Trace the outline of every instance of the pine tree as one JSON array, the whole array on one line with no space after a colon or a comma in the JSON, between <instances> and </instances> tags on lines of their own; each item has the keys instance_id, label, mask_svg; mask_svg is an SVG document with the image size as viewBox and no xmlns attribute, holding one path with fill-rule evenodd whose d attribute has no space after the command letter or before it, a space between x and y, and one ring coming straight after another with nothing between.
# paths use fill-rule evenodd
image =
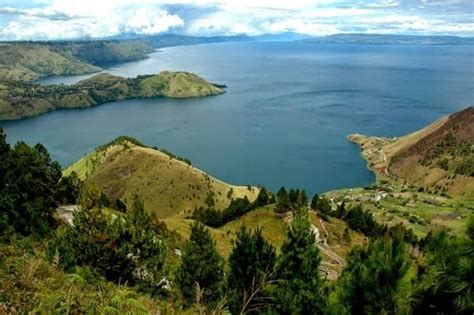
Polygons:
<instances>
[{"instance_id":1,"label":"pine tree","mask_svg":"<svg viewBox=\"0 0 474 315\"><path fill-rule=\"evenodd\" d=\"M279 199L283 196L286 195L288 195L288 193L285 187L283 185L278 191L276 195L278 200Z\"/></svg>"},{"instance_id":2,"label":"pine tree","mask_svg":"<svg viewBox=\"0 0 474 315\"><path fill-rule=\"evenodd\" d=\"M255 208L261 207L266 205L269 203L270 199L269 194L265 187L262 187L260 190L258 195L256 199L253 203L252 207Z\"/></svg>"},{"instance_id":3,"label":"pine tree","mask_svg":"<svg viewBox=\"0 0 474 315\"><path fill-rule=\"evenodd\" d=\"M313 197L311 203L311 209L316 210L318 206L319 202L319 195L316 193Z\"/></svg>"},{"instance_id":4,"label":"pine tree","mask_svg":"<svg viewBox=\"0 0 474 315\"><path fill-rule=\"evenodd\" d=\"M279 191L277 193L277 204L275 210L276 213L282 214L288 211L292 210L292 206L291 201L289 195L287 191L284 187L281 187Z\"/></svg>"},{"instance_id":5,"label":"pine tree","mask_svg":"<svg viewBox=\"0 0 474 315\"><path fill-rule=\"evenodd\" d=\"M139 289L155 294L160 288L156 286L163 275L162 269L164 264L166 250L159 237L162 228L153 217L146 213L140 200L135 196L131 207L124 216L111 220L104 210L95 208L77 212L74 216L74 224L58 230L49 247L49 257L52 261L56 255L60 256L59 265L67 271L71 271L77 266L88 266L92 267L107 279L119 283L126 283L130 285L137 285Z\"/></svg>"},{"instance_id":6,"label":"pine tree","mask_svg":"<svg viewBox=\"0 0 474 315\"><path fill-rule=\"evenodd\" d=\"M296 212L295 216L288 231L286 240L281 249L281 254L278 260L276 269L277 281L277 287L275 291L275 312L282 314L321 314L325 308L325 300L322 288L322 281L319 274L319 266L321 261L321 257L318 249L315 244L315 237L308 219L306 210L303 209Z\"/></svg>"},{"instance_id":7,"label":"pine tree","mask_svg":"<svg viewBox=\"0 0 474 315\"><path fill-rule=\"evenodd\" d=\"M190 304L196 296L196 284L203 292L201 299L201 303L211 306L215 305L222 298L224 276L223 271L223 261L216 250L215 245L207 228L198 221L191 226L191 233L190 238L186 244L182 253L182 262L177 274L176 279L177 284L181 291L186 303Z\"/></svg>"},{"instance_id":8,"label":"pine tree","mask_svg":"<svg viewBox=\"0 0 474 315\"><path fill-rule=\"evenodd\" d=\"M305 189L299 192L297 199L296 206L299 207L307 207L308 200Z\"/></svg>"},{"instance_id":9,"label":"pine tree","mask_svg":"<svg viewBox=\"0 0 474 315\"><path fill-rule=\"evenodd\" d=\"M296 189L291 188L288 194L291 204L296 204L297 202L298 197L300 193L299 189L294 190Z\"/></svg>"},{"instance_id":10,"label":"pine tree","mask_svg":"<svg viewBox=\"0 0 474 315\"><path fill-rule=\"evenodd\" d=\"M58 184L61 178L61 168L59 163L51 161L50 157L45 147L39 144L32 148L23 142L18 142L11 150L5 142L5 137L2 131L0 137L0 153L2 157L0 164L0 203L1 225L8 225L11 229L24 235L35 234L43 234L50 231L50 227L53 223L53 213L58 204L57 199ZM1 229L0 234L6 230Z\"/></svg>"},{"instance_id":11,"label":"pine tree","mask_svg":"<svg viewBox=\"0 0 474 315\"><path fill-rule=\"evenodd\" d=\"M415 288L414 305L414 313L425 314L429 313L433 314L437 313L442 314L471 314L474 309L473 285L474 273L474 216L472 216L468 225L467 233L468 239L462 239L458 237L449 235L444 231L434 233L426 242L423 249L426 260L426 265L422 265L418 270L418 274L419 280Z\"/></svg>"},{"instance_id":12,"label":"pine tree","mask_svg":"<svg viewBox=\"0 0 474 315\"><path fill-rule=\"evenodd\" d=\"M343 200L343 202L339 205L337 206L336 213L334 214L336 218L342 219L343 218L346 216L346 205Z\"/></svg>"},{"instance_id":13,"label":"pine tree","mask_svg":"<svg viewBox=\"0 0 474 315\"><path fill-rule=\"evenodd\" d=\"M232 314L248 313L251 314L259 313L268 307L269 301L267 289L268 284L273 276L275 262L276 258L275 249L262 237L262 232L259 228L253 233L249 232L243 227L237 232L237 237L232 251L229 257L229 274L227 279L228 295L228 302L229 308Z\"/></svg>"},{"instance_id":14,"label":"pine tree","mask_svg":"<svg viewBox=\"0 0 474 315\"><path fill-rule=\"evenodd\" d=\"M401 227L393 238L388 235L378 239L367 248L354 251L348 260L348 265L344 271L340 281L341 287L339 305L344 305L351 314L393 314L404 313L408 306L406 302L410 290L406 288L405 280L409 269L410 264L407 247L403 240L403 231Z\"/></svg>"},{"instance_id":15,"label":"pine tree","mask_svg":"<svg viewBox=\"0 0 474 315\"><path fill-rule=\"evenodd\" d=\"M3 128L0 127L0 203L6 202L9 199L3 193L6 182L5 177L8 170L8 163L10 151L11 149L9 145L6 141L6 136L3 131ZM0 237L2 233L8 234L6 233L9 228L9 218L4 206L0 205L0 221Z\"/></svg>"}]
</instances>

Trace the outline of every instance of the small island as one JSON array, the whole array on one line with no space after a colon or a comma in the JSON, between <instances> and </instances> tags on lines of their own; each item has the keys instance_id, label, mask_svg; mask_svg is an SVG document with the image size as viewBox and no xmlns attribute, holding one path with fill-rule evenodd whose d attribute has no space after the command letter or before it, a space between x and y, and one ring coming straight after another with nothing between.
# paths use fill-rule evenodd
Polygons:
<instances>
[{"instance_id":1,"label":"small island","mask_svg":"<svg viewBox=\"0 0 474 315\"><path fill-rule=\"evenodd\" d=\"M72 85L66 85L62 84L45 86L33 83L4 79L0 79L0 120L15 120L35 116L61 108L85 108L109 102L137 98L153 98L157 97L178 98L194 98L215 95L224 93L223 85L212 84L194 74L186 72L171 72L165 71L155 75L141 75L134 78L128 78L102 73Z\"/></svg>"}]
</instances>

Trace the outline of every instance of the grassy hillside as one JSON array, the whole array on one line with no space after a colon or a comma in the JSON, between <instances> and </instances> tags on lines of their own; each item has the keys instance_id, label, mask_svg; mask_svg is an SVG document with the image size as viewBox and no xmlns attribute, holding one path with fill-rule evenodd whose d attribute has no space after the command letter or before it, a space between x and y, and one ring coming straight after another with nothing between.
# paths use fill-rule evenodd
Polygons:
<instances>
[{"instance_id":1,"label":"grassy hillside","mask_svg":"<svg viewBox=\"0 0 474 315\"><path fill-rule=\"evenodd\" d=\"M73 75L96 72L100 70L100 68L66 54L62 54L45 45L25 44L21 45L17 44L0 44L0 77L5 79L27 81L35 80L42 76L65 75Z\"/></svg>"},{"instance_id":2,"label":"grassy hillside","mask_svg":"<svg viewBox=\"0 0 474 315\"><path fill-rule=\"evenodd\" d=\"M455 199L421 191L416 187L408 185L385 184L376 184L370 187L360 188L346 189L329 192L324 194L333 201L332 208L344 201L346 209L362 203L364 209L369 210L374 215L376 220L381 223L385 223L391 226L401 223L412 229L418 237L424 237L429 232L434 229L443 229L454 235L462 235L466 229L466 226L470 216L474 210L474 204L472 201Z\"/></svg>"},{"instance_id":3,"label":"grassy hillside","mask_svg":"<svg viewBox=\"0 0 474 315\"><path fill-rule=\"evenodd\" d=\"M139 41L86 41L81 42L9 43L0 44L0 77L12 80L27 81L37 80L41 77L59 75L76 75L97 72L101 70L101 66L147 58L147 54L154 50L149 44Z\"/></svg>"},{"instance_id":4,"label":"grassy hillside","mask_svg":"<svg viewBox=\"0 0 474 315\"><path fill-rule=\"evenodd\" d=\"M161 47L239 40L248 40L248 38L239 36L219 37L198 37L166 34L168 35L148 36L135 39L117 40L66 41L50 42L8 42L0 43L0 78L21 81L33 81L45 76L86 74L100 71L102 67L106 67L114 64L139 60L148 58L148 54Z\"/></svg>"},{"instance_id":5,"label":"grassy hillside","mask_svg":"<svg viewBox=\"0 0 474 315\"><path fill-rule=\"evenodd\" d=\"M98 188L112 198L128 199L136 194L144 201L146 209L155 213L160 218L168 218L174 216L184 217L197 207L207 207L206 202L213 200L215 209L224 209L229 205L232 198L240 198L247 197L251 202L257 197L259 189L255 187L233 186L210 176L189 164L189 161L175 157L167 152L143 146L136 142L132 143L129 138L119 139L97 149L66 169L66 175L74 171L90 185Z\"/></svg>"},{"instance_id":6,"label":"grassy hillside","mask_svg":"<svg viewBox=\"0 0 474 315\"><path fill-rule=\"evenodd\" d=\"M237 231L242 227L249 229L254 229L261 228L264 238L270 243L279 251L286 238L287 228L291 219L291 214L289 213L284 216L277 215L274 210L275 205L269 205L250 212L238 219L230 222L219 228L209 228L212 236L216 243L216 247L221 255L227 258L232 249L232 243L236 238ZM326 221L322 220L314 211L310 211L310 219L319 236L319 241L315 245L319 247L323 259L320 269L322 274L332 280L336 279L346 264L345 259L350 250L355 246L364 244L366 238L360 233L349 229L350 241L345 240L343 236L346 225L343 221L335 218L330 218ZM163 220L169 229L175 231L184 239L189 238L190 232L190 226L193 220L176 218L168 218Z\"/></svg>"},{"instance_id":7,"label":"grassy hillside","mask_svg":"<svg viewBox=\"0 0 474 315\"><path fill-rule=\"evenodd\" d=\"M362 150L362 156L367 160L369 168L375 172L379 179L385 180L411 183L426 191L440 194L444 194L469 200L474 200L474 107L469 107L461 111L440 119L420 131L398 138L391 138L369 137L357 134L347 137L352 141L360 145Z\"/></svg>"},{"instance_id":8,"label":"grassy hillside","mask_svg":"<svg viewBox=\"0 0 474 315\"><path fill-rule=\"evenodd\" d=\"M135 78L125 78L102 73L72 85L52 85L46 86L30 83L10 80L0 79L0 120L11 120L34 116L60 108L82 108L102 104L107 102L135 98L167 97L172 98L189 98L215 95L223 93L222 89L193 74L185 72L162 72L156 75L139 76Z\"/></svg>"}]
</instances>

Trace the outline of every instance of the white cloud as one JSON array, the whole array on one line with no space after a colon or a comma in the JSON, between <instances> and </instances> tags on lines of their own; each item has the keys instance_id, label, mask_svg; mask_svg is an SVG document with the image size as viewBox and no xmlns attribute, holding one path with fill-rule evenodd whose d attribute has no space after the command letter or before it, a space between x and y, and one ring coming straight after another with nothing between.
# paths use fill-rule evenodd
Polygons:
<instances>
[{"instance_id":1,"label":"white cloud","mask_svg":"<svg viewBox=\"0 0 474 315\"><path fill-rule=\"evenodd\" d=\"M325 35L344 32L402 33L419 34L449 34L474 36L474 25L472 17L466 14L472 6L471 0L360 0L356 1L344 0L157 0L39 0L32 1L17 0L18 6L15 1L5 0L9 7L0 7L0 40L19 39L64 39L84 37L95 38L118 35L124 33L155 34L169 31L195 35L234 35L238 34L257 35L265 33L293 32L311 35ZM197 16L183 14L178 8L206 8ZM416 6L421 10L412 10Z\"/></svg>"},{"instance_id":2,"label":"white cloud","mask_svg":"<svg viewBox=\"0 0 474 315\"><path fill-rule=\"evenodd\" d=\"M126 8L97 1L98 5L84 6L73 3L58 2L42 9L27 9L21 10L10 8L4 8L0 12L19 15L17 19L11 21L0 29L0 39L7 40L39 39L43 40L56 39L66 39L86 37L95 38L114 36L124 33L149 34L154 34L169 31L174 28L182 27L186 24L180 17L154 6L134 6Z\"/></svg>"}]
</instances>

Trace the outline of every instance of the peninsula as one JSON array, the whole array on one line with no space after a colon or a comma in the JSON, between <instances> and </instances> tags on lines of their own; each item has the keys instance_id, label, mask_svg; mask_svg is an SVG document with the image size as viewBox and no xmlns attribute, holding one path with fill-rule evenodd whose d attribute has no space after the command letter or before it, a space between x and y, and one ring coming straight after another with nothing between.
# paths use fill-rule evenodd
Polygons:
<instances>
[{"instance_id":1,"label":"peninsula","mask_svg":"<svg viewBox=\"0 0 474 315\"><path fill-rule=\"evenodd\" d=\"M186 72L170 72L166 71L155 75L141 75L134 78L126 78L102 73L72 85L49 85L45 86L29 82L0 79L0 120L15 120L34 116L61 108L84 108L109 102L135 98L153 98L157 97L178 98L192 98L216 95L224 93L223 86L212 84L194 74Z\"/></svg>"}]
</instances>

